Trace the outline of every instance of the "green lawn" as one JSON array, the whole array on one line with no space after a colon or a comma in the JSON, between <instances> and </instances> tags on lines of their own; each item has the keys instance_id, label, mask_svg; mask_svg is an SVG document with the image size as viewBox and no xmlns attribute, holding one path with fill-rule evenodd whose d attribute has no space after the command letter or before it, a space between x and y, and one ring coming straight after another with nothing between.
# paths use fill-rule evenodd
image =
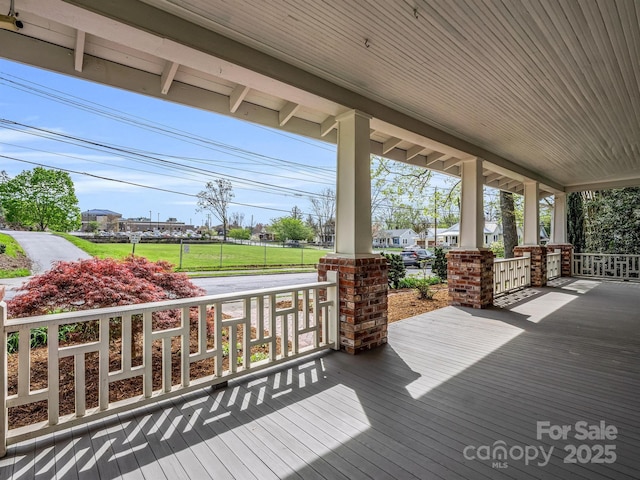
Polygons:
<instances>
[{"instance_id":1,"label":"green lawn","mask_svg":"<svg viewBox=\"0 0 640 480\"><path fill-rule=\"evenodd\" d=\"M189 271L226 269L255 267L257 268L284 265L298 266L303 265L313 265L330 251L323 249L309 248L284 248L277 246L260 246L229 244L209 244L205 245L195 244L188 246L188 253L183 246L182 265L182 270ZM132 244L95 244L83 239L68 234L59 234L91 255L101 258L122 258L132 253ZM163 260L170 262L178 268L180 264L180 244L157 244L141 243L136 245L135 254L147 258L152 261Z\"/></svg>"},{"instance_id":2,"label":"green lawn","mask_svg":"<svg viewBox=\"0 0 640 480\"><path fill-rule=\"evenodd\" d=\"M24 254L24 252L18 243L11 236L4 234L0 234L0 244L6 245L6 249L5 254L11 257L15 258L19 254ZM22 268L17 269L0 269L0 278L10 278L21 277L30 275L30 270Z\"/></svg>"}]
</instances>

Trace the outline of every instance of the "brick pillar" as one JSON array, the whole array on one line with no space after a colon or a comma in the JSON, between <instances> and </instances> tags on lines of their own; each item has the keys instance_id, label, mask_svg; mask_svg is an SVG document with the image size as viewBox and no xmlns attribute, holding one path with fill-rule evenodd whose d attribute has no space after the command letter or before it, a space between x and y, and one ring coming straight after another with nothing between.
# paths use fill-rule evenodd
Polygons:
<instances>
[{"instance_id":1,"label":"brick pillar","mask_svg":"<svg viewBox=\"0 0 640 480\"><path fill-rule=\"evenodd\" d=\"M339 289L339 309L340 349L350 354L354 354L380 346L387 342L387 311L388 267L387 260L383 257L378 255L364 258L349 258L328 256L320 259L318 266L318 275L319 281L325 281L327 271L338 271Z\"/></svg>"},{"instance_id":2,"label":"brick pillar","mask_svg":"<svg viewBox=\"0 0 640 480\"><path fill-rule=\"evenodd\" d=\"M523 257L525 252L529 252L531 257L531 286L536 287L546 286L547 282L547 246L535 245L537 246L516 246L514 249L514 255L517 257Z\"/></svg>"},{"instance_id":3,"label":"brick pillar","mask_svg":"<svg viewBox=\"0 0 640 480\"><path fill-rule=\"evenodd\" d=\"M494 253L489 250L452 250L447 254L448 270L447 277L450 305L477 308L487 308L493 305L493 289L494 285L493 272Z\"/></svg>"},{"instance_id":4,"label":"brick pillar","mask_svg":"<svg viewBox=\"0 0 640 480\"><path fill-rule=\"evenodd\" d=\"M561 250L561 277L572 277L572 258L573 248L572 244L566 243L560 243L558 244L548 244L547 249L552 251L557 250Z\"/></svg>"}]
</instances>

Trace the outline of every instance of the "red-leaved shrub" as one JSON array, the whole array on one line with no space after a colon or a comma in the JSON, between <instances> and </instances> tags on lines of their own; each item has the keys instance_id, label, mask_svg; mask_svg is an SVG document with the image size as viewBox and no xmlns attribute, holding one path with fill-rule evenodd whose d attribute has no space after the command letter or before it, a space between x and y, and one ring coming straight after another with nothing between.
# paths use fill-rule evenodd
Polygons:
<instances>
[{"instance_id":1,"label":"red-leaved shrub","mask_svg":"<svg viewBox=\"0 0 640 480\"><path fill-rule=\"evenodd\" d=\"M9 318L14 318L45 314L62 311L72 311L135 304L181 298L200 296L206 292L194 285L185 274L173 272L171 264L164 261L152 262L144 258L131 255L122 260L106 259L93 259L71 262L57 262L50 271L34 277L19 289L23 292L7 302Z\"/></svg>"}]
</instances>

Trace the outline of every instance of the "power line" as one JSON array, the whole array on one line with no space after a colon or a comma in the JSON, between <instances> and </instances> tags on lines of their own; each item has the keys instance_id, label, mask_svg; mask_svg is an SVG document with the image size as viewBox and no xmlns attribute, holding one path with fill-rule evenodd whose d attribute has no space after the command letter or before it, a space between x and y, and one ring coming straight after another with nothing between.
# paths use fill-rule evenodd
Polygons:
<instances>
[{"instance_id":1,"label":"power line","mask_svg":"<svg viewBox=\"0 0 640 480\"><path fill-rule=\"evenodd\" d=\"M60 167L52 166L39 162L35 162L4 155L0 154L0 158L4 158L10 160L43 167L75 174L87 176L103 180L129 185L169 193L195 198L199 198L197 195L164 188L141 184L124 180L107 177L80 171ZM290 213L290 210L278 209L270 207L266 207L238 202L229 201L229 204L273 211ZM303 215L309 215L316 216L311 214L306 214L302 212Z\"/></svg>"},{"instance_id":2,"label":"power line","mask_svg":"<svg viewBox=\"0 0 640 480\"><path fill-rule=\"evenodd\" d=\"M270 161L322 172L333 172L329 168L307 165L254 152L199 136L187 131L178 129L167 125L134 115L76 96L9 74L2 72L1 73L17 80L0 76L0 83L23 92L59 103L139 128L170 136L178 140L225 153L231 155L239 156L246 155L266 161ZM260 128L315 147L330 151L336 150L310 142L264 127L255 125Z\"/></svg>"},{"instance_id":3,"label":"power line","mask_svg":"<svg viewBox=\"0 0 640 480\"><path fill-rule=\"evenodd\" d=\"M255 180L249 180L235 175L225 174L208 170L202 168L191 166L145 154L133 152L125 147L117 144L107 144L66 134L61 133L46 129L32 126L6 119L0 119L0 124L4 124L6 128L61 142L92 149L100 151L115 152L120 156L136 161L162 167L188 171L213 177L228 178L242 183L264 188L275 190L279 192L291 192L308 196L320 196L317 193Z\"/></svg>"}]
</instances>

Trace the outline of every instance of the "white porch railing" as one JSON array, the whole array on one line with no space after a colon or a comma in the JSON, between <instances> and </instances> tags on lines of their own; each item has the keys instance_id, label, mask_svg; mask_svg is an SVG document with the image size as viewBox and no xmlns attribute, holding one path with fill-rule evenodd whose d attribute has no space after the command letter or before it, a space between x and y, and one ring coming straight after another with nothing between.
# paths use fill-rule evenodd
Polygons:
<instances>
[{"instance_id":1,"label":"white porch railing","mask_svg":"<svg viewBox=\"0 0 640 480\"><path fill-rule=\"evenodd\" d=\"M550 280L561 277L561 265L562 259L560 250L557 250L552 253L547 253L547 280Z\"/></svg>"},{"instance_id":2,"label":"white porch railing","mask_svg":"<svg viewBox=\"0 0 640 480\"><path fill-rule=\"evenodd\" d=\"M531 260L529 256L525 256L509 259L495 259L493 267L494 281L494 297L531 285L530 273L531 269Z\"/></svg>"},{"instance_id":3,"label":"white porch railing","mask_svg":"<svg viewBox=\"0 0 640 480\"><path fill-rule=\"evenodd\" d=\"M5 454L7 445L181 394L194 389L225 382L240 375L251 373L283 361L329 348L339 349L337 294L337 277L335 272L328 272L329 281L224 295L205 296L152 303L7 320L5 302L0 303L0 457ZM32 350L30 346L31 330L43 327L47 329L47 363L47 387L36 390L31 389ZM9 409L46 400L48 420L8 430ZM73 358L73 389L75 393L75 412L64 415L60 414L60 359ZM96 341L60 346L58 338L60 328L72 324L90 325L97 329ZM98 400L95 408L87 408L85 371L87 354L92 354L93 360L98 362ZM110 387L117 389L113 382L136 378L142 383L141 396L110 402ZM7 358L7 339L12 332L18 332L17 385L8 385ZM212 362L213 374L200 378L191 378L191 365L204 360ZM159 328L158 313L175 312L173 328ZM161 387L153 389L154 358L156 375L161 371ZM262 348L262 355L251 360L253 347ZM173 366L179 362L180 377L172 379Z\"/></svg>"},{"instance_id":4,"label":"white porch railing","mask_svg":"<svg viewBox=\"0 0 640 480\"><path fill-rule=\"evenodd\" d=\"M640 255L616 254L575 253L574 253L572 263L573 275L580 276L596 277L618 279L640 279Z\"/></svg>"}]
</instances>

